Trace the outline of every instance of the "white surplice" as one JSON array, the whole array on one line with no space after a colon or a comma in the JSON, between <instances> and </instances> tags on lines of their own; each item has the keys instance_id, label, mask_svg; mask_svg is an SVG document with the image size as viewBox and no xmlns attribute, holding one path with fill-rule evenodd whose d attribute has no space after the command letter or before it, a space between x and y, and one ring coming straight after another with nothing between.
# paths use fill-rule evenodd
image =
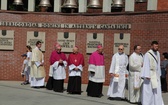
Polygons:
<instances>
[{"instance_id":1,"label":"white surplice","mask_svg":"<svg viewBox=\"0 0 168 105\"><path fill-rule=\"evenodd\" d=\"M76 76L80 76L80 78L83 70L83 66L81 64L78 66L74 66L76 65L72 64L70 65L69 66L69 75L70 77L73 76L71 77ZM75 70L73 69L78 68L78 70Z\"/></svg>"},{"instance_id":2,"label":"white surplice","mask_svg":"<svg viewBox=\"0 0 168 105\"><path fill-rule=\"evenodd\" d=\"M142 55L138 55L138 54L134 52L129 58L129 78L128 87L129 85L128 89L129 93L128 91L128 100L133 103L139 102L141 101L140 98L141 85L142 83L141 76L140 74L142 69L143 59Z\"/></svg>"},{"instance_id":3,"label":"white surplice","mask_svg":"<svg viewBox=\"0 0 168 105\"><path fill-rule=\"evenodd\" d=\"M67 65L67 62L65 61L63 61L63 65L59 65L59 62L57 61L52 65L53 73L52 71L53 74L52 75L55 80L61 80L66 78L66 73L65 69ZM51 70L51 67L50 68Z\"/></svg>"},{"instance_id":4,"label":"white surplice","mask_svg":"<svg viewBox=\"0 0 168 105\"><path fill-rule=\"evenodd\" d=\"M164 104L162 97L161 87L160 80L161 73L160 66L160 54L157 50L157 55L155 55L155 53L151 50L150 50L145 54L144 59L143 68L141 73L141 77L144 78L142 94L141 101L142 105L164 105ZM149 78L151 79L146 79ZM155 60L154 58L155 56Z\"/></svg>"},{"instance_id":5,"label":"white surplice","mask_svg":"<svg viewBox=\"0 0 168 105\"><path fill-rule=\"evenodd\" d=\"M119 76L112 77L110 83L109 88L107 94L107 96L112 97L117 97L124 98L125 96L124 97L125 93L125 89L126 77L125 75L129 73L128 72L126 68L127 68L128 63L128 59L127 55L123 53L124 54L119 55L121 54L117 53L112 57L112 60L110 68L109 73L112 73Z\"/></svg>"},{"instance_id":6,"label":"white surplice","mask_svg":"<svg viewBox=\"0 0 168 105\"><path fill-rule=\"evenodd\" d=\"M92 74L89 72L89 80L93 82L100 83L106 82L105 81L105 66L103 65L97 65L89 64L88 71L91 71L96 73L94 74Z\"/></svg>"}]
</instances>

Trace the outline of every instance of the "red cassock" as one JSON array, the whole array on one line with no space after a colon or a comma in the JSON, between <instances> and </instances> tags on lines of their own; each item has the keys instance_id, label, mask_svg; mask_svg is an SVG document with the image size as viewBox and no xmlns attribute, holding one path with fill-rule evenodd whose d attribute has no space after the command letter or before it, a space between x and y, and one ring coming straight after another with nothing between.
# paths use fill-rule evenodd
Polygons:
<instances>
[{"instance_id":1,"label":"red cassock","mask_svg":"<svg viewBox=\"0 0 168 105\"><path fill-rule=\"evenodd\" d=\"M51 54L50 59L50 65L54 64L55 62L60 60L61 58L63 61L67 61L66 55L62 52L58 53L57 51L53 51Z\"/></svg>"},{"instance_id":2,"label":"red cassock","mask_svg":"<svg viewBox=\"0 0 168 105\"><path fill-rule=\"evenodd\" d=\"M68 58L68 65L74 64L75 66L79 66L80 65L84 66L84 59L83 54L79 53L75 54L76 53L71 53Z\"/></svg>"}]
</instances>

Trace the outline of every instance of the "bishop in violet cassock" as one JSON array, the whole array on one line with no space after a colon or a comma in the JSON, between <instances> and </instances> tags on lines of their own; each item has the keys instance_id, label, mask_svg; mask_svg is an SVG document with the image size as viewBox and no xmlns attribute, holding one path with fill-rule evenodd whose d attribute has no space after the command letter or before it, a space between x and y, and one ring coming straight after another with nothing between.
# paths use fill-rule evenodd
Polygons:
<instances>
[{"instance_id":1,"label":"bishop in violet cassock","mask_svg":"<svg viewBox=\"0 0 168 105\"><path fill-rule=\"evenodd\" d=\"M50 60L50 67L49 76L49 80L48 80L46 88L51 90L52 89L56 92L63 92L64 88L63 85L64 87L64 79L66 78L66 74L65 69L67 65L67 60L66 55L62 52L61 51L61 46L58 44L55 45L55 50L51 53Z\"/></svg>"},{"instance_id":2,"label":"bishop in violet cassock","mask_svg":"<svg viewBox=\"0 0 168 105\"><path fill-rule=\"evenodd\" d=\"M89 81L87 89L87 95L93 97L99 97L103 96L102 93L103 86L103 82L105 82L105 71L104 60L104 56L102 52L103 52L103 48L100 44L99 46L98 44L97 51L93 52L90 56L89 61L89 65L88 69L89 73Z\"/></svg>"}]
</instances>

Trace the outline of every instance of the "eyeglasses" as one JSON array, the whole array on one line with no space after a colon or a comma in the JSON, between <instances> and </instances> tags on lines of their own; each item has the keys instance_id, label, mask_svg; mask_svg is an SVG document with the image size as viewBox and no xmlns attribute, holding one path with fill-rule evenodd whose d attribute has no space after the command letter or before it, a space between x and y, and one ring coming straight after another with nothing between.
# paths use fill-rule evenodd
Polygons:
<instances>
[{"instance_id":1,"label":"eyeglasses","mask_svg":"<svg viewBox=\"0 0 168 105\"><path fill-rule=\"evenodd\" d=\"M122 49L118 48L120 49L117 50L124 50Z\"/></svg>"}]
</instances>

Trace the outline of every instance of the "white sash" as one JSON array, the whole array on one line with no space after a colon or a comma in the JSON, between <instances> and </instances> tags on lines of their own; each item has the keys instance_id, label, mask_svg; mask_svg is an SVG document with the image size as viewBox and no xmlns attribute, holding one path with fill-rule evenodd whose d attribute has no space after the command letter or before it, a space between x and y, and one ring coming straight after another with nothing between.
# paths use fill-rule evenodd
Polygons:
<instances>
[{"instance_id":1,"label":"white sash","mask_svg":"<svg viewBox=\"0 0 168 105\"><path fill-rule=\"evenodd\" d=\"M141 72L140 74L141 70L138 70L134 72L134 89L139 89L141 85L141 78L140 76ZM140 67L143 62L143 57L140 55L135 54L137 53L133 53L132 56L135 63L139 63L137 64L140 65Z\"/></svg>"},{"instance_id":2,"label":"white sash","mask_svg":"<svg viewBox=\"0 0 168 105\"><path fill-rule=\"evenodd\" d=\"M149 59L150 59L150 73L151 73L151 84L152 84L152 87L154 89L158 87L158 83L157 83L156 64L157 64L156 60L152 57L155 56L152 50L149 50L149 52L150 52L148 55L149 55ZM157 60L159 59L156 57ZM153 56L151 54L153 54ZM150 54L150 53L152 53Z\"/></svg>"},{"instance_id":3,"label":"white sash","mask_svg":"<svg viewBox=\"0 0 168 105\"><path fill-rule=\"evenodd\" d=\"M116 54L116 58L115 71L114 73L119 75L119 56L120 55ZM119 77L114 77L113 81L118 82L119 81Z\"/></svg>"},{"instance_id":4,"label":"white sash","mask_svg":"<svg viewBox=\"0 0 168 105\"><path fill-rule=\"evenodd\" d=\"M135 89L139 89L141 84L140 72L134 72L134 87Z\"/></svg>"}]
</instances>

